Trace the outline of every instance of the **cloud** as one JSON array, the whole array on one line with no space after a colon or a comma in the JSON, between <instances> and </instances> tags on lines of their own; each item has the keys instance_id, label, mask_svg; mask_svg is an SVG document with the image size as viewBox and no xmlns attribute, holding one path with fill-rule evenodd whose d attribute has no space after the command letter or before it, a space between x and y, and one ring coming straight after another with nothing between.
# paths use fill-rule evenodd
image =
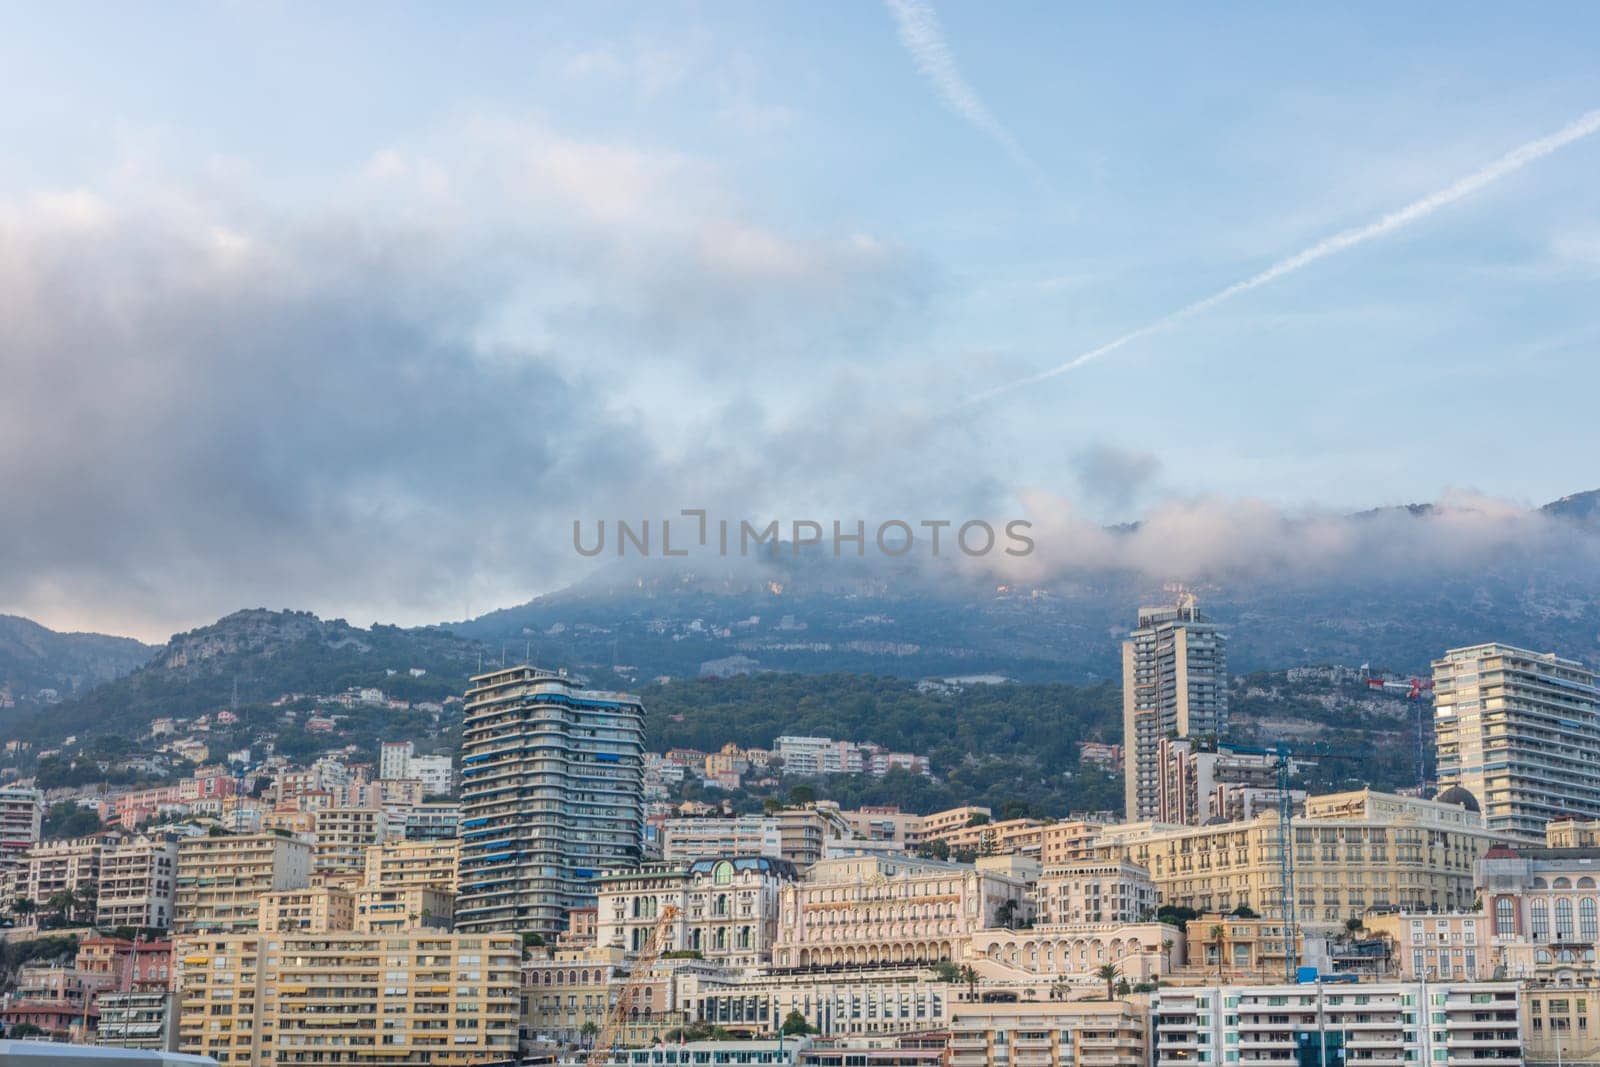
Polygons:
<instances>
[{"instance_id":1,"label":"cloud","mask_svg":"<svg viewBox=\"0 0 1600 1067\"><path fill-rule=\"evenodd\" d=\"M919 70L931 83L949 108L963 119L998 143L1012 159L1036 181L1043 182L1043 171L1025 151L1009 131L988 108L960 72L937 14L925 0L886 0L895 19L899 38L915 62Z\"/></svg>"},{"instance_id":2,"label":"cloud","mask_svg":"<svg viewBox=\"0 0 1600 1067\"><path fill-rule=\"evenodd\" d=\"M799 466L814 460L830 471L867 438L819 434L828 406L867 421L882 398L837 396L836 383L864 374L901 333L918 331L933 280L920 260L869 234L795 235L752 221L702 161L623 144L575 140L532 122L480 118L418 143L374 148L365 165L318 193L315 213L272 206L248 182L223 193L150 169L136 182L0 200L0 477L0 604L51 623L126 631L155 639L247 604L302 607L356 618L420 622L481 612L565 583L582 564L569 548L573 517L673 514L683 506L720 506L731 513L852 492ZM756 381L779 399L759 404L748 393Z\"/></svg>"},{"instance_id":3,"label":"cloud","mask_svg":"<svg viewBox=\"0 0 1600 1067\"><path fill-rule=\"evenodd\" d=\"M1046 583L1122 573L1153 582L1307 584L1392 582L1397 586L1443 574L1470 574L1479 568L1547 559L1554 565L1583 568L1600 562L1600 538L1596 532L1499 499L1456 490L1419 514L1403 507L1352 515L1313 509L1296 512L1261 500L1202 497L1164 501L1131 527L1109 529L1089 519L1071 500L1041 489L1021 493L1039 550L1026 559L984 559L983 564L1011 577Z\"/></svg>"}]
</instances>

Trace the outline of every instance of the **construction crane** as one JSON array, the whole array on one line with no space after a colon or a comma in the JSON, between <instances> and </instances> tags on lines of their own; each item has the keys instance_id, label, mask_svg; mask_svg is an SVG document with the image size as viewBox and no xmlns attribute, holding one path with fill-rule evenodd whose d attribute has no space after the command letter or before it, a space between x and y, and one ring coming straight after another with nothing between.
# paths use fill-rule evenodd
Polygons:
<instances>
[{"instance_id":1,"label":"construction crane","mask_svg":"<svg viewBox=\"0 0 1600 1067\"><path fill-rule=\"evenodd\" d=\"M635 955L630 973L624 981L610 1010L590 1049L585 1067L602 1067L610 1057L618 1037L639 994L648 980L651 969L659 958L679 910L675 905L662 905L657 921Z\"/></svg>"},{"instance_id":2,"label":"construction crane","mask_svg":"<svg viewBox=\"0 0 1600 1067\"><path fill-rule=\"evenodd\" d=\"M1431 695L1434 688L1434 680L1430 678L1421 678L1415 677L1403 680L1382 678L1374 676L1366 678L1366 685L1372 689L1406 692L1407 699L1421 699L1425 693Z\"/></svg>"},{"instance_id":3,"label":"construction crane","mask_svg":"<svg viewBox=\"0 0 1600 1067\"><path fill-rule=\"evenodd\" d=\"M1275 769L1278 798L1278 838L1283 918L1285 926L1285 958L1286 980L1292 983L1298 978L1298 938L1297 901L1294 882L1294 842L1292 832L1293 796L1289 783L1295 767L1293 758L1296 754L1280 742L1266 747L1221 742L1216 745L1218 749L1244 754L1271 757ZM1359 753L1318 752L1304 755L1302 759L1360 759Z\"/></svg>"},{"instance_id":4,"label":"construction crane","mask_svg":"<svg viewBox=\"0 0 1600 1067\"><path fill-rule=\"evenodd\" d=\"M1416 720L1417 748L1417 784L1419 791L1426 787L1426 758L1424 706L1420 701L1432 699L1435 685L1432 678L1413 677L1405 680L1389 679L1374 675L1368 675L1365 685L1374 690L1405 693L1406 699L1418 701ZM1362 670L1367 671L1367 666L1363 663Z\"/></svg>"}]
</instances>

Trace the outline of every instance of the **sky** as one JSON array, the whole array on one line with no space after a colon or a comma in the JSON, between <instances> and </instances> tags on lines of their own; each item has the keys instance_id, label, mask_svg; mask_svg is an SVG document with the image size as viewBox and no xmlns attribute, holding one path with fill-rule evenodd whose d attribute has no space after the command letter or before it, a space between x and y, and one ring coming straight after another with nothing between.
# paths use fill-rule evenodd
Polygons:
<instances>
[{"instance_id":1,"label":"sky","mask_svg":"<svg viewBox=\"0 0 1600 1067\"><path fill-rule=\"evenodd\" d=\"M244 606L301 607L363 623L462 619L561 587L594 566L571 550L572 521L667 516L689 507L749 519L1070 518L1081 528L1165 514L1175 544L1196 532L1226 544L1234 527L1449 496L1520 508L1599 485L1600 135L1570 132L1600 107L1600 8L1461 4L1073 6L894 1L882 4L16 4L0 14L0 581L0 608L52 625L161 639ZM1567 129L1558 148L1511 155Z\"/></svg>"}]
</instances>

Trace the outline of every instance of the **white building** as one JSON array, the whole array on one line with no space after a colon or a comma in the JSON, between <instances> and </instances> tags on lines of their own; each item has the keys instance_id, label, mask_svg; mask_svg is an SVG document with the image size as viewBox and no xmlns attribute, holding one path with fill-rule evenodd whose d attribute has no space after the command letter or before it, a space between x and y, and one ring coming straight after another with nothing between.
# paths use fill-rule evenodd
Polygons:
<instances>
[{"instance_id":1,"label":"white building","mask_svg":"<svg viewBox=\"0 0 1600 1067\"><path fill-rule=\"evenodd\" d=\"M1600 694L1594 673L1578 662L1495 643L1451 650L1434 663L1435 723L1439 786L1462 788L1474 798L1489 830L1543 843L1545 823L1566 816L1594 819L1600 814Z\"/></svg>"},{"instance_id":2,"label":"white building","mask_svg":"<svg viewBox=\"0 0 1600 1067\"><path fill-rule=\"evenodd\" d=\"M380 742L379 765L379 779L401 779L411 777L407 772L409 762L414 754L414 745L411 741L389 742Z\"/></svg>"},{"instance_id":3,"label":"white building","mask_svg":"<svg viewBox=\"0 0 1600 1067\"><path fill-rule=\"evenodd\" d=\"M40 841L43 812L43 796L39 790L20 786L0 787L0 878L15 865L18 857Z\"/></svg>"},{"instance_id":4,"label":"white building","mask_svg":"<svg viewBox=\"0 0 1600 1067\"><path fill-rule=\"evenodd\" d=\"M102 850L98 893L96 903L96 924L102 927L130 926L167 929L173 920L179 846L176 839L142 837L121 844L108 846Z\"/></svg>"},{"instance_id":5,"label":"white building","mask_svg":"<svg viewBox=\"0 0 1600 1067\"><path fill-rule=\"evenodd\" d=\"M1151 995L1154 1067L1192 1067L1197 1063L1271 1062L1275 1063L1423 1065L1480 1062L1522 1063L1522 1034L1516 982L1460 983L1375 983L1189 987L1163 986Z\"/></svg>"}]
</instances>

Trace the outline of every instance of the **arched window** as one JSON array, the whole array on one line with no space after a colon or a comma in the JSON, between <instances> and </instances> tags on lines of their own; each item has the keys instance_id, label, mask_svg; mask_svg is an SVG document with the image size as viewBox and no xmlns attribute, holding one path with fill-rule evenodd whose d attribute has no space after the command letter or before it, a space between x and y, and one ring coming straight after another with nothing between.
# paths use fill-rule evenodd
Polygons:
<instances>
[{"instance_id":1,"label":"arched window","mask_svg":"<svg viewBox=\"0 0 1600 1067\"><path fill-rule=\"evenodd\" d=\"M1600 921L1597 921L1597 902L1592 896L1581 900L1579 906L1580 936L1583 940L1593 943L1600 935Z\"/></svg>"},{"instance_id":2,"label":"arched window","mask_svg":"<svg viewBox=\"0 0 1600 1067\"><path fill-rule=\"evenodd\" d=\"M1530 906L1530 935L1536 941L1549 940L1549 914L1547 901L1541 899L1535 899Z\"/></svg>"},{"instance_id":3,"label":"arched window","mask_svg":"<svg viewBox=\"0 0 1600 1067\"><path fill-rule=\"evenodd\" d=\"M1567 898L1559 898L1555 904L1555 935L1557 940L1571 940L1573 936L1573 909L1571 900Z\"/></svg>"},{"instance_id":4,"label":"arched window","mask_svg":"<svg viewBox=\"0 0 1600 1067\"><path fill-rule=\"evenodd\" d=\"M1498 898L1495 904L1495 931L1497 936L1512 936L1515 932L1515 923L1514 904L1510 898Z\"/></svg>"}]
</instances>

